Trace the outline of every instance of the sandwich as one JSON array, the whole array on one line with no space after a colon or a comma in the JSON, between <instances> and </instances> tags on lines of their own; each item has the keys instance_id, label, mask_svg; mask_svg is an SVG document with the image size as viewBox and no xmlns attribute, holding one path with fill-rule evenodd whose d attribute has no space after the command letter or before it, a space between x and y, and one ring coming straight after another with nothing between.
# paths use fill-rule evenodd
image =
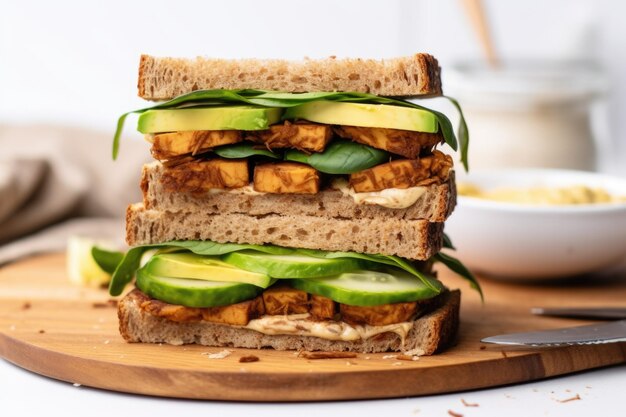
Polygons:
<instances>
[{"instance_id":1,"label":"sandwich","mask_svg":"<svg viewBox=\"0 0 626 417\"><path fill-rule=\"evenodd\" d=\"M138 129L148 141L154 161L143 166L140 183L144 201L129 205L126 215L126 240L130 247L114 271L109 290L116 297L135 279L134 288L126 292L118 305L120 334L129 342L184 344L287 350L376 352L409 351L429 355L453 344L459 323L460 291L447 289L436 277L436 263L445 264L477 286L473 277L457 260L439 251L450 244L443 231L444 221L452 213L456 200L453 159L438 148L443 142L460 151L462 164L467 165L467 130L462 115L458 136L445 115L401 97L441 97L440 69L435 58L425 53L383 61L333 58L303 61L191 59L140 57L138 96L159 103L121 116L113 143L113 158L119 153L119 138L127 115L138 112Z\"/></svg>"}]
</instances>

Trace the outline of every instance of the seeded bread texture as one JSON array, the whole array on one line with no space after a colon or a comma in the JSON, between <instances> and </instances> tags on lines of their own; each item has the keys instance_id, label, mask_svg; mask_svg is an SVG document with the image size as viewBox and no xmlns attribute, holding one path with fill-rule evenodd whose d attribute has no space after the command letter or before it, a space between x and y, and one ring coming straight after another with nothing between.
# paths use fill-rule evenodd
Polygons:
<instances>
[{"instance_id":1,"label":"seeded bread texture","mask_svg":"<svg viewBox=\"0 0 626 417\"><path fill-rule=\"evenodd\" d=\"M254 216L243 214L213 214L209 215L196 211L182 211L176 212L152 210L146 210L141 202L128 206L126 218L126 240L129 245L133 246L177 240L208 240L225 243L272 244L289 247L338 251L351 251L363 253L393 255L415 260L427 260L441 249L443 234L443 223L433 223L426 220L409 220L389 218L331 219L322 217L301 215L280 215L274 214Z\"/></svg>"},{"instance_id":2,"label":"seeded bread texture","mask_svg":"<svg viewBox=\"0 0 626 417\"><path fill-rule=\"evenodd\" d=\"M142 55L140 60L138 84L138 96L148 100L167 100L192 91L206 89L257 89L293 92L322 91L336 91L359 92L387 96L430 96L441 95L440 69L437 60L429 54L419 53L411 56L384 60L362 59L337 59L333 57L325 59L307 59L300 61L246 59L230 60L199 57L195 59L157 57Z\"/></svg>"},{"instance_id":3,"label":"seeded bread texture","mask_svg":"<svg viewBox=\"0 0 626 417\"><path fill-rule=\"evenodd\" d=\"M128 342L161 343L176 345L195 343L215 347L259 348L270 347L277 350L338 351L349 351L367 353L394 351L419 351L425 355L430 355L447 347L454 343L459 323L460 292L456 290L448 293L441 307L414 321L411 329L403 344L398 334L388 332L372 338L356 341L334 341L311 336L289 335L268 335L252 330L239 327L202 321L179 323L155 316L141 309L136 293L132 292L122 299L118 306L118 312L120 333Z\"/></svg>"},{"instance_id":4,"label":"seeded bread texture","mask_svg":"<svg viewBox=\"0 0 626 417\"><path fill-rule=\"evenodd\" d=\"M337 190L327 189L313 195L295 194L250 194L230 192L215 192L193 193L164 190L161 180L165 168L158 161L143 166L141 184L144 207L155 210L170 211L200 212L206 215L213 214L246 214L257 216L272 214L314 216L330 218L389 218L413 220L424 219L433 222L443 222L451 213L456 203L456 192L453 174L445 184L427 186L426 191L412 206L402 209L386 208L378 205L356 204L352 198Z\"/></svg>"}]
</instances>

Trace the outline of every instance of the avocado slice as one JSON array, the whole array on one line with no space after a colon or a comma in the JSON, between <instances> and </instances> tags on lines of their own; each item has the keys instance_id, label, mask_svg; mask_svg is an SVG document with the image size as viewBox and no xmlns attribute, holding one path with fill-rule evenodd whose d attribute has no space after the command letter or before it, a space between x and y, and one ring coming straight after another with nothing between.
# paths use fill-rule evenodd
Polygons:
<instances>
[{"instance_id":1,"label":"avocado slice","mask_svg":"<svg viewBox=\"0 0 626 417\"><path fill-rule=\"evenodd\" d=\"M145 266L146 271L151 275L163 277L192 279L210 281L242 283L254 285L263 288L267 288L273 281L269 276L261 273L247 271L235 267L214 257L204 256L188 253L170 253L168 254L161 254L153 256Z\"/></svg>"},{"instance_id":2,"label":"avocado slice","mask_svg":"<svg viewBox=\"0 0 626 417\"><path fill-rule=\"evenodd\" d=\"M137 130L142 133L153 133L179 131L212 130L263 130L280 120L282 112L281 108L269 108L250 106L229 106L225 107L211 107L156 110L148 110L139 115Z\"/></svg>"},{"instance_id":3,"label":"avocado slice","mask_svg":"<svg viewBox=\"0 0 626 417\"><path fill-rule=\"evenodd\" d=\"M283 119L295 120L302 119L314 122L329 124L353 126L387 128L434 133L438 132L438 124L435 114L425 110L407 107L377 104L371 104L327 101L319 100L288 108L283 115Z\"/></svg>"}]
</instances>

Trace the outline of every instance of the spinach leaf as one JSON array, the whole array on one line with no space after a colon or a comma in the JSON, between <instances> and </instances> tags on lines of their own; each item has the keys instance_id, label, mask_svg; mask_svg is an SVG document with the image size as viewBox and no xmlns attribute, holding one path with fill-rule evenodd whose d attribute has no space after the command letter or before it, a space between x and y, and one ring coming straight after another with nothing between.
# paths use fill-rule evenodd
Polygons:
<instances>
[{"instance_id":1,"label":"spinach leaf","mask_svg":"<svg viewBox=\"0 0 626 417\"><path fill-rule=\"evenodd\" d=\"M127 284L131 282L134 275L140 264L142 253L149 248L140 246L130 249L124 256L113 273L111 281L109 285L109 294L113 296L120 295Z\"/></svg>"},{"instance_id":2,"label":"spinach leaf","mask_svg":"<svg viewBox=\"0 0 626 417\"><path fill-rule=\"evenodd\" d=\"M434 260L442 263L448 268L465 279L469 281L470 287L474 289L479 292L482 301L484 302L484 296L480 285L470 270L466 267L457 259L453 257L442 252L438 252L434 257Z\"/></svg>"},{"instance_id":3,"label":"spinach leaf","mask_svg":"<svg viewBox=\"0 0 626 417\"><path fill-rule=\"evenodd\" d=\"M446 143L454 150L458 150L458 143L450 120L443 114L414 103L403 100L385 97L364 93L342 92L325 92L291 93L247 89L241 90L200 90L185 94L163 103L150 107L136 110L125 113L119 117L113 141L112 159L116 159L119 152L119 142L125 120L130 113L141 113L151 109L165 109L196 105L212 105L240 103L244 103L269 107L276 107L285 108L321 99L334 101L392 105L416 108L428 111L434 114L437 119L439 127ZM459 140L461 144L461 160L467 171L467 148L469 141L467 126L464 117L457 102L453 99L447 97L459 111L460 115Z\"/></svg>"},{"instance_id":4,"label":"spinach leaf","mask_svg":"<svg viewBox=\"0 0 626 417\"><path fill-rule=\"evenodd\" d=\"M309 155L305 152L293 149L287 149L284 154L284 160L298 162L310 165L309 160Z\"/></svg>"},{"instance_id":5,"label":"spinach leaf","mask_svg":"<svg viewBox=\"0 0 626 417\"><path fill-rule=\"evenodd\" d=\"M293 253L294 249L285 248L271 245L258 245L226 243L226 244L209 241L171 241L158 244L144 245L131 248L124 256L113 273L109 288L109 294L115 296L121 294L125 286L132 281L132 279L140 265L142 255L147 250L157 248L176 248L185 249L200 255L221 255L232 252L244 250L253 250L265 253L272 254L281 255Z\"/></svg>"},{"instance_id":6,"label":"spinach leaf","mask_svg":"<svg viewBox=\"0 0 626 417\"><path fill-rule=\"evenodd\" d=\"M280 159L280 154L275 153L266 148L261 145L250 142L243 142L241 143L221 146L212 150L219 156L224 158L233 159L245 158L255 155L267 156L274 159Z\"/></svg>"},{"instance_id":7,"label":"spinach leaf","mask_svg":"<svg viewBox=\"0 0 626 417\"><path fill-rule=\"evenodd\" d=\"M466 121L465 119L460 105L456 99L447 96L443 96L446 98L454 105L459 113L460 118L459 122L458 133L458 137L460 145L460 149L461 161L464 167L466 172L469 171L468 155L469 141L469 133Z\"/></svg>"},{"instance_id":8,"label":"spinach leaf","mask_svg":"<svg viewBox=\"0 0 626 417\"><path fill-rule=\"evenodd\" d=\"M115 270L117 266L122 260L124 256L124 252L115 251L111 251L107 250L94 246L91 251L91 255L100 268L107 273L112 274Z\"/></svg>"},{"instance_id":9,"label":"spinach leaf","mask_svg":"<svg viewBox=\"0 0 626 417\"><path fill-rule=\"evenodd\" d=\"M443 236L443 248L451 249L454 250L456 249L453 244L450 238L447 234L444 233Z\"/></svg>"},{"instance_id":10,"label":"spinach leaf","mask_svg":"<svg viewBox=\"0 0 626 417\"><path fill-rule=\"evenodd\" d=\"M235 244L237 243L220 243L209 241L195 241L172 241L154 245L147 245L151 248L160 247L176 247L186 249L196 254L203 255L221 255L233 252L245 250L252 250L264 253L278 255L284 255L293 253L296 250L272 245Z\"/></svg>"},{"instance_id":11,"label":"spinach leaf","mask_svg":"<svg viewBox=\"0 0 626 417\"><path fill-rule=\"evenodd\" d=\"M390 155L387 152L365 145L353 142L340 140L333 142L326 148L324 152L308 155L303 152L295 150L288 150L285 154L285 160L289 160L306 163L321 172L329 174L349 174L373 167L388 160Z\"/></svg>"}]
</instances>

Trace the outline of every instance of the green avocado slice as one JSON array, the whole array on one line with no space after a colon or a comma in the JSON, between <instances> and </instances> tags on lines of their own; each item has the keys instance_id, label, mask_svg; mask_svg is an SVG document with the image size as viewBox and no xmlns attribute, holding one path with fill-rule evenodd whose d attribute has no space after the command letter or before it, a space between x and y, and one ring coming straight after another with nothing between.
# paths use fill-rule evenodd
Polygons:
<instances>
[{"instance_id":1,"label":"green avocado slice","mask_svg":"<svg viewBox=\"0 0 626 417\"><path fill-rule=\"evenodd\" d=\"M242 270L222 261L217 257L202 256L190 253L170 253L156 255L151 258L145 266L146 269L151 275L174 278L184 278L211 281L230 282L251 284L263 288L267 288L273 281L268 275Z\"/></svg>"},{"instance_id":2,"label":"green avocado slice","mask_svg":"<svg viewBox=\"0 0 626 417\"><path fill-rule=\"evenodd\" d=\"M409 107L379 104L370 104L330 101L318 100L287 108L282 119L295 120L302 119L320 123L353 126L386 128L435 133L439 130L436 116L430 111Z\"/></svg>"},{"instance_id":3,"label":"green avocado slice","mask_svg":"<svg viewBox=\"0 0 626 417\"><path fill-rule=\"evenodd\" d=\"M263 130L280 120L282 109L251 106L217 106L215 107L208 107L173 109L159 109L147 110L139 116L137 128L140 133L153 133L179 131L210 130Z\"/></svg>"}]
</instances>

